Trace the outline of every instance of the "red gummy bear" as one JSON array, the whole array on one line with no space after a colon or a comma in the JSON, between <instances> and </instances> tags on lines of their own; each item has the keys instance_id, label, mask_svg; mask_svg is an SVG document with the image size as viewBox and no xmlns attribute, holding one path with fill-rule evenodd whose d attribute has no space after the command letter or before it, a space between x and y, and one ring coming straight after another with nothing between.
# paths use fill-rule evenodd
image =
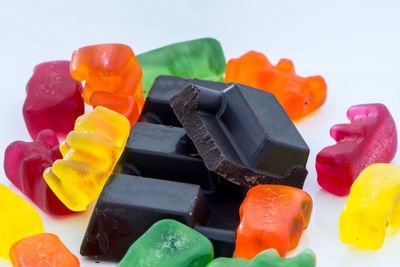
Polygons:
<instances>
[{"instance_id":1,"label":"red gummy bear","mask_svg":"<svg viewBox=\"0 0 400 267\"><path fill-rule=\"evenodd\" d=\"M311 197L304 191L300 189L288 186L267 184L263 185L257 185L249 190L240 208L240 224L237 230L236 245L236 257L250 260L260 252L274 247L279 253L281 257L285 256L288 250L296 248L304 229L306 229L308 225L312 210L313 204Z\"/></svg>"},{"instance_id":2,"label":"red gummy bear","mask_svg":"<svg viewBox=\"0 0 400 267\"><path fill-rule=\"evenodd\" d=\"M54 161L62 158L59 148L59 143L56 134L51 130L43 130L38 135L35 141L31 142L16 141L12 143L6 148L4 160L4 167L6 175L11 182L34 202L41 209L51 215L65 215L75 213L70 210L60 201L49 187L43 177L43 172L47 167L51 167Z\"/></svg>"},{"instance_id":3,"label":"red gummy bear","mask_svg":"<svg viewBox=\"0 0 400 267\"><path fill-rule=\"evenodd\" d=\"M40 64L35 67L33 75L30 79L26 87L27 95L23 108L23 113L26 125L32 139L36 139L39 132L44 129L52 129L59 137L63 138L73 129L76 118L84 113L84 104L82 96L82 83L71 78L70 71L70 61L53 61Z\"/></svg>"},{"instance_id":4,"label":"red gummy bear","mask_svg":"<svg viewBox=\"0 0 400 267\"><path fill-rule=\"evenodd\" d=\"M322 188L334 194L341 196L349 194L351 186L363 169L372 164L377 163L387 163L391 161L395 155L397 147L397 135L395 123L388 109L382 104L365 104L351 107L347 112L347 116L351 123L334 125L330 130L330 136L338 143L323 149L318 153L316 160L316 169L318 182Z\"/></svg>"}]
</instances>

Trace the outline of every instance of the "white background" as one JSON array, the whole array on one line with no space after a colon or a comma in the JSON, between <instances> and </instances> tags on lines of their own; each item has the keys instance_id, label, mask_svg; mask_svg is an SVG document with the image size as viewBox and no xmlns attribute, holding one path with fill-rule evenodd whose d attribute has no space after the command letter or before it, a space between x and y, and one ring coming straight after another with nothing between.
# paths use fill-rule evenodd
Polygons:
<instances>
[{"instance_id":1,"label":"white background","mask_svg":"<svg viewBox=\"0 0 400 267\"><path fill-rule=\"evenodd\" d=\"M400 235L386 239L380 251L365 251L340 243L337 220L347 198L334 196L322 190L316 183L315 156L324 147L333 143L328 133L333 124L347 122L346 111L351 105L375 102L385 103L398 124L400 120L399 86L400 66L400 2L392 1L294 1L232 1L222 0L182 1L119 1L115 0L77 1L1 1L0 8L0 93L0 162L3 162L4 150L9 143L16 140L30 140L22 116L22 107L25 97L25 86L36 64L50 60L69 59L73 50L85 45L112 42L121 42L129 45L138 53L175 42L209 36L221 41L227 59L239 56L252 49L265 53L274 65L282 57L293 59L298 74L304 76L321 74L328 84L328 97L326 103L316 112L296 124L311 149L308 165L309 173L304 188L314 199L314 209L309 227L303 235L299 246L290 256L305 248L311 248L316 253L318 266L399 266ZM56 233L75 255L79 255L79 248L91 211L87 211L81 215L62 218L51 218L39 210L47 232ZM82 266L115 266L111 263L98 264L80 257ZM0 181L21 195L8 181L0 167ZM10 266L7 262L0 259L0 266ZM400 164L400 156L396 156L393 163ZM8 219L0 211L0 220Z\"/></svg>"}]
</instances>

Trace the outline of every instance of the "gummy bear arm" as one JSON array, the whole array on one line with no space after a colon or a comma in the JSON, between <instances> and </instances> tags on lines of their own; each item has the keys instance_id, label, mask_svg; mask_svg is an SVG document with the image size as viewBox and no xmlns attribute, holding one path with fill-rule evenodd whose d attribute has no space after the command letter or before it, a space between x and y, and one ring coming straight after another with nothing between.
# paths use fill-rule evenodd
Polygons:
<instances>
[{"instance_id":1,"label":"gummy bear arm","mask_svg":"<svg viewBox=\"0 0 400 267\"><path fill-rule=\"evenodd\" d=\"M20 141L15 141L8 146L5 151L4 162L4 167L5 173L9 180L11 181L16 180L19 173L19 163L23 154L26 144L26 142Z\"/></svg>"},{"instance_id":2,"label":"gummy bear arm","mask_svg":"<svg viewBox=\"0 0 400 267\"><path fill-rule=\"evenodd\" d=\"M59 140L58 142L57 136L54 131L53 131L49 129L45 129L40 132L35 140L42 143L48 145L49 148L60 145L59 144Z\"/></svg>"}]
</instances>

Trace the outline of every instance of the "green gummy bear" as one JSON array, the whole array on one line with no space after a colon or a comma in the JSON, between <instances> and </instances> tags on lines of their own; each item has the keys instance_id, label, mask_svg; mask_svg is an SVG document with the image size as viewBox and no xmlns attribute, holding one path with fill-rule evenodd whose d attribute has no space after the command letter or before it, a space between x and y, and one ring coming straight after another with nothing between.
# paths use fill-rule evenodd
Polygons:
<instances>
[{"instance_id":1,"label":"green gummy bear","mask_svg":"<svg viewBox=\"0 0 400 267\"><path fill-rule=\"evenodd\" d=\"M174 220L169 219L165 219L159 221L152 226L138 239L133 243L122 260L117 267L162 267L203 267L213 260L213 247L211 243L206 237L187 226Z\"/></svg>"},{"instance_id":2,"label":"green gummy bear","mask_svg":"<svg viewBox=\"0 0 400 267\"><path fill-rule=\"evenodd\" d=\"M275 249L269 249L259 253L256 257L249 261L245 259L235 258L217 258L207 265L207 267L227 267L225 266L234 267L313 267L316 265L316 261L315 254L311 250L307 249L303 250L300 254L292 258L281 258L278 253Z\"/></svg>"},{"instance_id":3,"label":"green gummy bear","mask_svg":"<svg viewBox=\"0 0 400 267\"><path fill-rule=\"evenodd\" d=\"M223 76L226 70L226 63L224 54L221 46L219 42L212 38L203 38L199 39L177 43L146 52L137 56L143 72L143 78L142 83L144 95L147 95L156 77L160 75L168 75L189 78L195 78L214 81L223 81Z\"/></svg>"}]
</instances>

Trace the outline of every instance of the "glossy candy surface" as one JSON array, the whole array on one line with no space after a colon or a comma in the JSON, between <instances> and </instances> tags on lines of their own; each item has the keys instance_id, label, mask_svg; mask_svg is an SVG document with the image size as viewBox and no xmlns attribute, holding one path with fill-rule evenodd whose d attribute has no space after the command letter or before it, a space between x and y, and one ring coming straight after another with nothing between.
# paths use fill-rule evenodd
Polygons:
<instances>
[{"instance_id":1,"label":"glossy candy surface","mask_svg":"<svg viewBox=\"0 0 400 267\"><path fill-rule=\"evenodd\" d=\"M39 214L31 205L4 185L0 184L0 207L2 218L0 221L0 258L9 259L9 251L11 246L17 241L23 238L45 232L44 231L43 224Z\"/></svg>"},{"instance_id":2,"label":"glossy candy surface","mask_svg":"<svg viewBox=\"0 0 400 267\"><path fill-rule=\"evenodd\" d=\"M100 45L94 45L80 48L73 53L71 61L71 74L73 78L79 81L85 81L85 86L83 92L83 98L86 103L94 107L103 106L115 111L127 117L132 126L137 120L144 105L144 100L141 83L142 75L142 70L132 50L129 46L121 44L102 44Z\"/></svg>"},{"instance_id":3,"label":"glossy candy surface","mask_svg":"<svg viewBox=\"0 0 400 267\"><path fill-rule=\"evenodd\" d=\"M285 256L288 251L297 247L299 241L303 231L308 225L313 205L311 197L303 190L287 186L277 185L257 185L249 190L240 208L240 224L237 230L236 247L236 253L238 258L244 258L249 260L256 256L261 251L271 248L275 248L281 256Z\"/></svg>"},{"instance_id":4,"label":"glossy candy surface","mask_svg":"<svg viewBox=\"0 0 400 267\"><path fill-rule=\"evenodd\" d=\"M199 39L177 43L146 52L137 56L137 58L143 70L143 90L146 96L156 77L160 75L168 75L189 78L196 78L213 81L223 81L223 75L226 69L226 64L224 54L221 45L217 40L210 38Z\"/></svg>"},{"instance_id":5,"label":"glossy candy surface","mask_svg":"<svg viewBox=\"0 0 400 267\"><path fill-rule=\"evenodd\" d=\"M54 161L52 167L46 169L44 173L44 177L49 186L61 201L70 209L74 211L83 211L98 197L108 177L113 170L124 148L129 133L130 127L129 121L123 116L109 109L100 106L95 108L94 110L80 117L76 121L74 131L70 132L66 139L59 147L64 159Z\"/></svg>"},{"instance_id":6,"label":"glossy candy surface","mask_svg":"<svg viewBox=\"0 0 400 267\"><path fill-rule=\"evenodd\" d=\"M14 267L79 267L80 265L78 258L72 254L56 235L47 233L43 233L25 238L15 243L10 250L10 258Z\"/></svg>"},{"instance_id":7,"label":"glossy candy surface","mask_svg":"<svg viewBox=\"0 0 400 267\"><path fill-rule=\"evenodd\" d=\"M55 160L62 158L59 148L59 144L56 134L51 130L42 130L38 135L35 141L31 142L15 141L8 146L5 152L4 163L4 167L6 175L11 182L28 197L40 208L47 213L53 215L63 215L73 213L57 197L49 187L43 177L44 170L52 165Z\"/></svg>"},{"instance_id":8,"label":"glossy candy surface","mask_svg":"<svg viewBox=\"0 0 400 267\"><path fill-rule=\"evenodd\" d=\"M395 123L387 108L382 104L365 104L351 107L347 112L347 116L351 122L350 124L338 124L333 126L330 131L330 135L338 143L323 149L318 153L316 160L316 167L318 178L318 183L326 190L337 195L346 195L350 192L351 185L364 168L374 163L386 163L391 161L395 155L397 148L397 133Z\"/></svg>"},{"instance_id":9,"label":"glossy candy surface","mask_svg":"<svg viewBox=\"0 0 400 267\"><path fill-rule=\"evenodd\" d=\"M299 254L294 257L290 258L281 258L278 252L274 249L269 249L259 253L259 254L250 261L245 259L235 258L217 258L207 265L207 267L265 267L312 267L316 266L316 262L315 255L311 250L307 249L304 250Z\"/></svg>"},{"instance_id":10,"label":"glossy candy surface","mask_svg":"<svg viewBox=\"0 0 400 267\"><path fill-rule=\"evenodd\" d=\"M400 166L392 164L378 163L370 166L364 169L355 181L351 188L350 194L339 220L340 239L343 243L355 245L359 248L377 250L382 246L386 235L394 235L400 230Z\"/></svg>"},{"instance_id":11,"label":"glossy candy surface","mask_svg":"<svg viewBox=\"0 0 400 267\"><path fill-rule=\"evenodd\" d=\"M26 125L32 139L36 139L39 132L44 129L51 129L60 137L64 137L73 129L76 118L84 113L84 103L82 97L82 84L71 77L69 69L70 65L70 61L53 61L40 64L34 68L34 72L26 87L27 96L24 103L23 109L23 113Z\"/></svg>"},{"instance_id":12,"label":"glossy candy surface","mask_svg":"<svg viewBox=\"0 0 400 267\"><path fill-rule=\"evenodd\" d=\"M242 56L228 61L225 78L225 82L233 82L240 83L263 90L274 94L291 119L294 120L300 119L317 109L324 103L327 95L327 87L324 79L320 76L313 76L304 78L297 75L292 61L288 59L281 59L276 66L272 65L264 54L254 51L250 51Z\"/></svg>"},{"instance_id":13,"label":"glossy candy surface","mask_svg":"<svg viewBox=\"0 0 400 267\"><path fill-rule=\"evenodd\" d=\"M132 245L122 260L117 267L128 267L132 266L151 267L162 267L166 266L177 267L202 267L207 265L213 258L213 248L211 242L205 237L196 231L183 224L173 220L165 219L156 223L134 243Z\"/></svg>"}]
</instances>

